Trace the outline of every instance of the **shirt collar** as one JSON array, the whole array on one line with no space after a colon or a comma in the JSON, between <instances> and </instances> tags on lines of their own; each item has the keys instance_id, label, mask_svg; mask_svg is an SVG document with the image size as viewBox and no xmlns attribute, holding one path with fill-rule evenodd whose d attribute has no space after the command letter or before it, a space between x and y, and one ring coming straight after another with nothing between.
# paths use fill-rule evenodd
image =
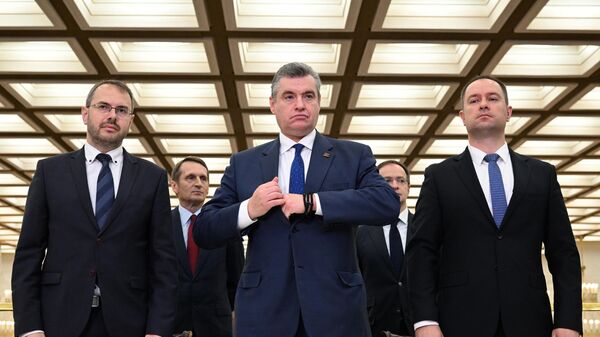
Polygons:
<instances>
[{"instance_id":1,"label":"shirt collar","mask_svg":"<svg viewBox=\"0 0 600 337\"><path fill-rule=\"evenodd\" d=\"M475 165L481 165L483 164L486 153L475 147L469 144L468 146L468 150L471 156L472 160ZM509 150L506 142L494 153L498 154L501 160L506 163L509 162L510 158Z\"/></svg>"},{"instance_id":2,"label":"shirt collar","mask_svg":"<svg viewBox=\"0 0 600 337\"><path fill-rule=\"evenodd\" d=\"M407 206L403 211L401 211L398 217L399 221L400 219L406 226L408 223L408 215L409 211Z\"/></svg>"},{"instance_id":3,"label":"shirt collar","mask_svg":"<svg viewBox=\"0 0 600 337\"><path fill-rule=\"evenodd\" d=\"M280 154L285 152L291 149L297 143L292 140L288 137L281 133L279 134L280 146ZM310 133L301 139L298 143L304 145L307 149L312 150L313 146L316 136L316 129L313 129Z\"/></svg>"},{"instance_id":4,"label":"shirt collar","mask_svg":"<svg viewBox=\"0 0 600 337\"><path fill-rule=\"evenodd\" d=\"M97 155L101 152L90 144L86 142L84 145L84 150L87 164L92 164L96 158ZM123 158L123 148L124 147L120 146L106 153L111 156L113 164L118 165L122 162Z\"/></svg>"},{"instance_id":5,"label":"shirt collar","mask_svg":"<svg viewBox=\"0 0 600 337\"><path fill-rule=\"evenodd\" d=\"M182 225L186 224L189 220L192 214L190 211L180 205L179 204L178 208L180 216L181 223ZM193 214L199 215L201 211L201 209L200 209Z\"/></svg>"}]
</instances>

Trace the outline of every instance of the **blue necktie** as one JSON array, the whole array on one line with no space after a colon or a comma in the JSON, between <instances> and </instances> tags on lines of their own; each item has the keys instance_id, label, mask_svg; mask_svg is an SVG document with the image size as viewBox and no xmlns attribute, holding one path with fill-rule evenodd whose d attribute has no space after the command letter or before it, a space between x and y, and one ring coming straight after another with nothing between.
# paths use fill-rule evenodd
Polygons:
<instances>
[{"instance_id":1,"label":"blue necktie","mask_svg":"<svg viewBox=\"0 0 600 337\"><path fill-rule=\"evenodd\" d=\"M293 146L295 149L295 155L292 163L290 172L289 191L290 194L303 194L305 181L304 176L304 164L301 155L302 150L304 146L301 144L297 144Z\"/></svg>"},{"instance_id":2,"label":"blue necktie","mask_svg":"<svg viewBox=\"0 0 600 337\"><path fill-rule=\"evenodd\" d=\"M107 217L114 200L114 186L112 174L108 164L113 160L108 154L101 153L97 155L96 159L102 163L102 167L99 174L97 182L96 205L96 218L99 230L102 230L106 224Z\"/></svg>"},{"instance_id":3,"label":"blue necktie","mask_svg":"<svg viewBox=\"0 0 600 337\"><path fill-rule=\"evenodd\" d=\"M391 224L390 229L389 237L390 253L390 258L395 276L399 279L401 272L403 263L404 255L403 247L400 234L398 228L397 224Z\"/></svg>"},{"instance_id":4,"label":"blue necktie","mask_svg":"<svg viewBox=\"0 0 600 337\"><path fill-rule=\"evenodd\" d=\"M495 154L487 154L484 159L488 164L488 169L489 181L492 204L493 216L497 227L500 228L504 216L507 208L507 202L501 173L497 163L499 155L494 153Z\"/></svg>"}]
</instances>

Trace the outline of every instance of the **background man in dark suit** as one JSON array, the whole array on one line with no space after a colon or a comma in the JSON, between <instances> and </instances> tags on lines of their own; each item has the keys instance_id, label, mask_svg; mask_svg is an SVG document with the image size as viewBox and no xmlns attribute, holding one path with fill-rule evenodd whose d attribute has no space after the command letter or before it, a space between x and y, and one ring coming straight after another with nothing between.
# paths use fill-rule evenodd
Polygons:
<instances>
[{"instance_id":1,"label":"background man in dark suit","mask_svg":"<svg viewBox=\"0 0 600 337\"><path fill-rule=\"evenodd\" d=\"M238 337L286 337L299 336L322 337L364 337L371 336L367 318L365 292L355 253L355 232L358 224L380 225L394 221L399 213L398 197L377 172L370 148L361 144L333 139L320 135L315 129L320 107L320 77L308 66L301 63L291 63L280 68L273 78L270 107L277 120L281 132L278 139L233 156L213 199L204 206L194 231L194 238L201 247L212 248L232 238L239 238L241 232L249 236L246 261L236 296L236 333Z\"/></svg>"},{"instance_id":2,"label":"background man in dark suit","mask_svg":"<svg viewBox=\"0 0 600 337\"><path fill-rule=\"evenodd\" d=\"M408 236L408 228L412 219L412 215L407 208L407 199L410 187L410 173L404 164L394 160L383 161L378 166L379 172L400 198L400 212L397 221L382 227L372 226L359 226L357 233L357 254L361 271L365 282L367 294L367 306L371 328L373 336L378 336L383 331L389 331L397 335L410 336L414 334L412 321L410 315L407 284L406 279L406 265L404 261L404 252Z\"/></svg>"},{"instance_id":3,"label":"background man in dark suit","mask_svg":"<svg viewBox=\"0 0 600 337\"><path fill-rule=\"evenodd\" d=\"M210 250L206 249L200 251L193 241L193 225L208 193L209 183L209 173L206 164L200 157L186 157L175 165L172 174L171 186L179 201L179 206L172 210L173 237L176 251L179 280L178 289L177 313L174 332L192 331L194 337L221 337L232 336L232 311L236 289L243 266L243 248L241 240L232 240L222 247Z\"/></svg>"},{"instance_id":4,"label":"background man in dark suit","mask_svg":"<svg viewBox=\"0 0 600 337\"><path fill-rule=\"evenodd\" d=\"M167 336L171 334L175 314L176 272L166 171L153 164L129 154L121 146L134 117L132 93L121 81L107 80L97 84L92 88L82 109L83 122L87 125L87 142L82 149L39 161L28 195L24 218L13 266L12 284L14 304L15 334L21 336L74 337Z\"/></svg>"},{"instance_id":5,"label":"background man in dark suit","mask_svg":"<svg viewBox=\"0 0 600 337\"><path fill-rule=\"evenodd\" d=\"M468 82L461 93L462 108L460 115L467 129L469 145L463 153L427 168L412 226L417 230L408 245L407 257L410 296L417 337L476 337L506 336L511 337L576 337L582 330L581 275L580 260L554 167L544 162L517 154L508 148L505 138L505 126L512 114L505 85L496 79L482 75ZM554 322L552 317L541 260L542 243L554 286Z\"/></svg>"}]
</instances>

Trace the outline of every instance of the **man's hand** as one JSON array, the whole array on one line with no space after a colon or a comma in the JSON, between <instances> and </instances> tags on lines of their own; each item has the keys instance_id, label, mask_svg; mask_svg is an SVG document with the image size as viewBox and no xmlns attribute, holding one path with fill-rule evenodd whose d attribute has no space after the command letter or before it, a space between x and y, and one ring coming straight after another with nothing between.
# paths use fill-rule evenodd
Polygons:
<instances>
[{"instance_id":1,"label":"man's hand","mask_svg":"<svg viewBox=\"0 0 600 337\"><path fill-rule=\"evenodd\" d=\"M26 336L28 337L45 337L45 334L42 332L39 332L35 333L32 334Z\"/></svg>"},{"instance_id":2,"label":"man's hand","mask_svg":"<svg viewBox=\"0 0 600 337\"><path fill-rule=\"evenodd\" d=\"M145 337L160 337L162 336L151 334L146 334Z\"/></svg>"},{"instance_id":3,"label":"man's hand","mask_svg":"<svg viewBox=\"0 0 600 337\"><path fill-rule=\"evenodd\" d=\"M580 336L579 332L578 332L574 330L563 328L557 328L552 331L552 337L578 337Z\"/></svg>"},{"instance_id":4,"label":"man's hand","mask_svg":"<svg viewBox=\"0 0 600 337\"><path fill-rule=\"evenodd\" d=\"M443 335L439 326L437 325L428 325L418 328L415 332L415 337L443 337Z\"/></svg>"},{"instance_id":5,"label":"man's hand","mask_svg":"<svg viewBox=\"0 0 600 337\"><path fill-rule=\"evenodd\" d=\"M288 220L292 214L303 214L305 211L304 199L302 194L287 194L283 196L285 202L283 206L282 210Z\"/></svg>"},{"instance_id":6,"label":"man's hand","mask_svg":"<svg viewBox=\"0 0 600 337\"><path fill-rule=\"evenodd\" d=\"M283 205L285 201L282 193L278 185L278 176L269 182L259 185L248 202L248 214L251 219L256 219L265 214L273 207Z\"/></svg>"}]
</instances>

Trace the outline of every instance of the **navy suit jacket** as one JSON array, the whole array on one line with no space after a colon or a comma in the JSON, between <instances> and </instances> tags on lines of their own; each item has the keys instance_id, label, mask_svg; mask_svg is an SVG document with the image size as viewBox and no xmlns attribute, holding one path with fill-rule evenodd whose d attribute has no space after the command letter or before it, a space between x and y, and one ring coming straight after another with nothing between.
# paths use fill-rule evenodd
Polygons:
<instances>
[{"instance_id":1,"label":"navy suit jacket","mask_svg":"<svg viewBox=\"0 0 600 337\"><path fill-rule=\"evenodd\" d=\"M227 337L232 335L232 314L236 289L243 266L244 259L242 241L233 239L224 246L214 249L201 249L197 262L196 271L193 275L188 261L187 250L183 237L179 206L172 210L173 235L176 251L179 280L177 295L177 312L174 333L180 333L184 331L194 331L194 337Z\"/></svg>"},{"instance_id":2,"label":"navy suit jacket","mask_svg":"<svg viewBox=\"0 0 600 337\"><path fill-rule=\"evenodd\" d=\"M399 213L399 198L378 173L371 150L362 144L328 138L317 133L313 147L305 187L305 193L317 192L324 216L309 216L293 215L289 221L279 207L274 207L243 232L249 236L245 267L240 280L236 297L236 331L238 337L294 337L301 318L309 336L358 337L370 336L363 280L358 268L355 249L355 232L358 224L379 225L392 222ZM229 239L239 237L238 212L240 203L250 197L259 185L272 180L278 173L280 144L279 139L234 155L212 200L205 205L197 221L199 225L194 228L194 238L201 247L212 248Z\"/></svg>"},{"instance_id":3,"label":"navy suit jacket","mask_svg":"<svg viewBox=\"0 0 600 337\"><path fill-rule=\"evenodd\" d=\"M359 226L357 234L357 252L359 264L366 285L367 297L367 307L373 336L377 336L382 331L389 331L397 335L401 331L407 331L414 336L413 325L410 312L410 305L408 297L408 288L406 272L406 263L403 264L399 278L394 273L382 227L368 226ZM411 231L413 214L409 212L408 217L408 227L405 248L411 237Z\"/></svg>"},{"instance_id":4,"label":"navy suit jacket","mask_svg":"<svg viewBox=\"0 0 600 337\"><path fill-rule=\"evenodd\" d=\"M79 337L90 316L94 286L98 284L101 290L101 306L106 328L111 336L140 336L151 333L167 336L172 332L176 306L175 301L177 282L166 171L147 161L130 155L124 149L122 171L117 196L109 214L106 226L99 233L93 211L87 182L84 149L39 161L28 195L21 233L15 255L12 278L16 336L35 330L44 330L47 337Z\"/></svg>"},{"instance_id":5,"label":"navy suit jacket","mask_svg":"<svg viewBox=\"0 0 600 337\"><path fill-rule=\"evenodd\" d=\"M407 249L409 289L414 321L431 320L438 321L445 337L471 337L494 336L500 318L506 336L549 337L553 327L563 327L582 332L581 275L580 260L554 167L547 163L510 151L514 180L513 193L500 228L496 226L476 174L468 148L462 154L428 167L417 204L413 224L414 233ZM553 280L555 312L553 321L541 259L542 243Z\"/></svg>"}]
</instances>

